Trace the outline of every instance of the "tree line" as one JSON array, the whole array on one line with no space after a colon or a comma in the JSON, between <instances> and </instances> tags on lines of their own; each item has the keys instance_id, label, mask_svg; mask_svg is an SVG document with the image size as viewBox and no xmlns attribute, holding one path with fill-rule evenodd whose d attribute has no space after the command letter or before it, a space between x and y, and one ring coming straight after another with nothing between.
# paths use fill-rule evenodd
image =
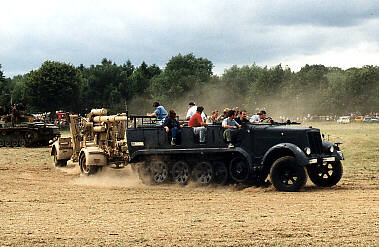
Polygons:
<instances>
[{"instance_id":1,"label":"tree line","mask_svg":"<svg viewBox=\"0 0 379 247\"><path fill-rule=\"evenodd\" d=\"M46 61L37 69L23 75L18 75L11 78L5 78L0 64L0 104L7 108L12 103L23 103L27 108L29 112L53 112L57 110L62 110L79 113L87 113L93 108L108 108L111 113L124 112L127 104L130 112L141 114L152 110L151 105L153 101L158 101L169 109L179 109L184 113L187 102L195 100L199 104L204 105L207 113L214 109L221 110L225 107L234 107L245 108L252 114L258 109L264 109L277 115L294 116L303 116L307 114L318 115L343 115L355 112L366 114L379 111L379 66L365 66L361 68L352 68L344 70L336 67L327 67L323 65L306 65L297 72L292 71L288 66L283 68L280 64L273 67L253 65L239 66L235 65L225 69L222 75L213 75L213 63L206 58L196 57L192 54L182 55L180 54L171 58L163 69L154 64L149 65L144 62L140 65L135 67L129 59L120 66L105 57L98 65L80 66L54 61Z\"/></svg>"}]
</instances>

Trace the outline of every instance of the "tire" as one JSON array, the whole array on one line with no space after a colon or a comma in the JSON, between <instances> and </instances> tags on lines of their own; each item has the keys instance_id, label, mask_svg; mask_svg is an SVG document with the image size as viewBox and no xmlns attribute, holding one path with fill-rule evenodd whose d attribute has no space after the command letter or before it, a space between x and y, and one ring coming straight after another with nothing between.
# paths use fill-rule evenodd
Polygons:
<instances>
[{"instance_id":1,"label":"tire","mask_svg":"<svg viewBox=\"0 0 379 247\"><path fill-rule=\"evenodd\" d=\"M211 163L210 163L206 161L201 161L194 166L193 173L194 181L201 185L209 185L212 181L213 183L214 175L214 171L212 166Z\"/></svg>"},{"instance_id":2,"label":"tire","mask_svg":"<svg viewBox=\"0 0 379 247\"><path fill-rule=\"evenodd\" d=\"M249 165L245 159L240 157L235 157L237 158L232 159L229 165L229 173L232 179L237 182L239 183L243 183L247 181L249 177L250 173Z\"/></svg>"},{"instance_id":3,"label":"tire","mask_svg":"<svg viewBox=\"0 0 379 247\"><path fill-rule=\"evenodd\" d=\"M0 147L4 147L5 145L5 140L4 139L0 139Z\"/></svg>"},{"instance_id":4,"label":"tire","mask_svg":"<svg viewBox=\"0 0 379 247\"><path fill-rule=\"evenodd\" d=\"M270 178L272 183L276 189L280 191L293 192L299 191L306 184L307 178L306 173L304 167L297 165L295 157L290 156L286 156L278 159L274 162L271 168L270 173Z\"/></svg>"},{"instance_id":5,"label":"tire","mask_svg":"<svg viewBox=\"0 0 379 247\"><path fill-rule=\"evenodd\" d=\"M93 175L97 173L100 169L100 167L98 166L88 165L87 167L86 162L86 156L85 154L81 154L79 158L79 164L82 175L83 174L87 176Z\"/></svg>"},{"instance_id":6,"label":"tire","mask_svg":"<svg viewBox=\"0 0 379 247\"><path fill-rule=\"evenodd\" d=\"M226 185L229 179L229 173L227 168L224 162L220 161L215 161L214 163L213 161L214 174L214 178L213 182L216 184L222 185Z\"/></svg>"},{"instance_id":7,"label":"tire","mask_svg":"<svg viewBox=\"0 0 379 247\"><path fill-rule=\"evenodd\" d=\"M172 167L172 171L173 179L176 183L181 185L185 185L188 183L190 176L190 169L186 161L176 161Z\"/></svg>"},{"instance_id":8,"label":"tire","mask_svg":"<svg viewBox=\"0 0 379 247\"><path fill-rule=\"evenodd\" d=\"M58 160L57 157L57 152L55 148L54 147L53 155L54 163L55 167L63 167L67 166L67 160Z\"/></svg>"},{"instance_id":9,"label":"tire","mask_svg":"<svg viewBox=\"0 0 379 247\"><path fill-rule=\"evenodd\" d=\"M150 171L151 173L152 181L156 184L162 184L168 181L169 180L168 171L169 170L168 167L167 163L166 163L162 161L155 161L153 162L152 162Z\"/></svg>"},{"instance_id":10,"label":"tire","mask_svg":"<svg viewBox=\"0 0 379 247\"><path fill-rule=\"evenodd\" d=\"M330 187L335 185L339 182L341 178L343 173L343 169L341 161L337 160L338 161L330 162L325 162L321 164L317 164L307 167L308 175L312 182L316 185L322 187Z\"/></svg>"}]
</instances>

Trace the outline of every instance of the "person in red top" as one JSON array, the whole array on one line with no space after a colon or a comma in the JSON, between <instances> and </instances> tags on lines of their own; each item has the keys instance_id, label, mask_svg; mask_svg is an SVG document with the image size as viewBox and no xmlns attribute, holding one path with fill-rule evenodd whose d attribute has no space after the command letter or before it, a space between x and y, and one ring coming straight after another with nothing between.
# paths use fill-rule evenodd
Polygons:
<instances>
[{"instance_id":1,"label":"person in red top","mask_svg":"<svg viewBox=\"0 0 379 247\"><path fill-rule=\"evenodd\" d=\"M200 143L204 143L205 141L205 127L209 126L205 123L204 122L201 116L201 112L202 113L204 108L202 106L198 106L197 109L196 113L191 117L189 121L188 126L193 128L194 134L199 135L199 141Z\"/></svg>"}]
</instances>

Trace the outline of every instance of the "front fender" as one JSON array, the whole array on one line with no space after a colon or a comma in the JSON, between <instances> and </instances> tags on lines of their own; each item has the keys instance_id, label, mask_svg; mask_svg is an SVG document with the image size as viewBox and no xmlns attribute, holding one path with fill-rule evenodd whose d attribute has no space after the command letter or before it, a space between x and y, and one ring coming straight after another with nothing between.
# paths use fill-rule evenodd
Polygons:
<instances>
[{"instance_id":1,"label":"front fender","mask_svg":"<svg viewBox=\"0 0 379 247\"><path fill-rule=\"evenodd\" d=\"M53 156L55 152L56 156L56 159L59 160L69 160L71 157L73 153L73 149L71 147L64 145L58 141L55 141L52 145L51 151L51 155Z\"/></svg>"},{"instance_id":2,"label":"front fender","mask_svg":"<svg viewBox=\"0 0 379 247\"><path fill-rule=\"evenodd\" d=\"M273 162L272 158L277 156L277 155L282 153L284 154L283 156L287 155L291 155L295 157L298 165L303 166L309 165L309 161L307 157L303 151L297 146L291 143L280 143L270 148L265 154L262 160L262 165L270 165L272 164L268 164Z\"/></svg>"},{"instance_id":3,"label":"front fender","mask_svg":"<svg viewBox=\"0 0 379 247\"><path fill-rule=\"evenodd\" d=\"M334 157L339 160L344 160L344 157L338 146L328 141L324 140L322 140L323 152L324 153ZM329 150L329 148L332 146L334 146L334 151L331 153Z\"/></svg>"}]
</instances>

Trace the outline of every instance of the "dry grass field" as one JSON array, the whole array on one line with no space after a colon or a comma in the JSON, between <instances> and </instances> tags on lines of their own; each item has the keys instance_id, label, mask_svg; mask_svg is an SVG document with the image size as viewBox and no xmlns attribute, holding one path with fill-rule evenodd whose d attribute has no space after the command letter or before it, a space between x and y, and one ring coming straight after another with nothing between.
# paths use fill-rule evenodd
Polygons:
<instances>
[{"instance_id":1,"label":"dry grass field","mask_svg":"<svg viewBox=\"0 0 379 247\"><path fill-rule=\"evenodd\" d=\"M82 177L76 164L69 163L67 168L54 168L49 153L49 148L0 148L0 246L7 246L379 246L379 124L348 124L344 125L321 123L308 124L319 128L334 142L343 142L342 149L345 155L343 179L333 188L317 188L309 181L304 189L297 193L276 192L273 188L243 188L238 186L216 187L197 187L193 184L183 187L174 185L154 186L144 186L129 169L105 169L102 173L92 177Z\"/></svg>"}]
</instances>

